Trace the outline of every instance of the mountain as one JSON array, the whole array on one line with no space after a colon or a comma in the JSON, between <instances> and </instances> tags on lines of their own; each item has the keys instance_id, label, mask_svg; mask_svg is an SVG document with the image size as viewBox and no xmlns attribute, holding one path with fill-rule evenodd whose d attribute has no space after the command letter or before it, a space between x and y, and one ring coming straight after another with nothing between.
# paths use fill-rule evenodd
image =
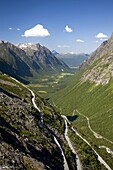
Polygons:
<instances>
[{"instance_id":1,"label":"mountain","mask_svg":"<svg viewBox=\"0 0 113 170\"><path fill-rule=\"evenodd\" d=\"M96 49L98 50L96 50L90 55L88 59L86 59L83 63L82 62L80 67L83 69L86 68L92 64L98 59L105 53L106 53L107 49L105 49L105 48L107 41L104 41L100 46L100 47Z\"/></svg>"},{"instance_id":2,"label":"mountain","mask_svg":"<svg viewBox=\"0 0 113 170\"><path fill-rule=\"evenodd\" d=\"M0 71L1 71L14 77L20 81L26 83L28 83L27 78L31 77L32 78L36 75L38 76L39 74L56 73L69 70L69 67L64 63L56 58L50 51L50 50L45 47L43 47L39 44L21 44L17 46L14 45L8 42L1 41L0 44Z\"/></svg>"},{"instance_id":3,"label":"mountain","mask_svg":"<svg viewBox=\"0 0 113 170\"><path fill-rule=\"evenodd\" d=\"M28 57L24 51L18 48L14 45L8 42L1 41L0 46L0 71L2 71L4 73L8 74L25 83L27 83L27 82L24 78L26 77L33 76L30 69L29 64L30 62Z\"/></svg>"},{"instance_id":4,"label":"mountain","mask_svg":"<svg viewBox=\"0 0 113 170\"><path fill-rule=\"evenodd\" d=\"M48 169L52 170L55 169L59 169L64 170L64 158L62 152L64 152L67 162L68 160L68 165L70 169L75 170L76 168L76 164L73 154L68 146L64 136L64 121L59 112L55 110L55 108L49 103L47 101L36 94L36 95L28 88L17 81L6 75L0 72L0 157L1 155L0 164L0 169L31 170L41 170ZM61 152L61 147L64 150ZM34 97L35 99L33 103Z\"/></svg>"},{"instance_id":5,"label":"mountain","mask_svg":"<svg viewBox=\"0 0 113 170\"><path fill-rule=\"evenodd\" d=\"M65 54L61 54L55 53L55 56L59 59L60 59L66 63L69 67L77 67L85 60L90 56L88 54L80 53L82 54L69 53Z\"/></svg>"},{"instance_id":6,"label":"mountain","mask_svg":"<svg viewBox=\"0 0 113 170\"><path fill-rule=\"evenodd\" d=\"M99 48L95 51L92 54L86 61L81 64L81 69L75 75L70 77L69 79L64 82L66 88L58 88L61 89L52 95L52 99L55 103L61 110L62 114L68 115L67 116L72 123L74 128L90 143L102 157L110 167L113 170L113 135L113 130L112 126L113 126L112 120L113 110L113 34L107 41L103 42ZM72 137L73 141L76 142L76 140Z\"/></svg>"},{"instance_id":7,"label":"mountain","mask_svg":"<svg viewBox=\"0 0 113 170\"><path fill-rule=\"evenodd\" d=\"M83 69L86 68L92 64L98 59L105 55L112 54L113 50L112 47L113 49L113 33L110 38L106 41L105 41L101 44L99 48L96 48L98 49L94 51L85 62L81 64L81 68Z\"/></svg>"},{"instance_id":8,"label":"mountain","mask_svg":"<svg viewBox=\"0 0 113 170\"><path fill-rule=\"evenodd\" d=\"M76 101L76 109L79 108L78 103L83 107L85 107L84 100L81 100L82 98L87 100L87 88L83 92L81 81L76 75L74 80L73 78L69 81L66 81L65 86L68 85L65 90L63 83L59 84L63 89L58 93L57 97L58 107L54 105L54 106L48 102L49 98L45 99L38 95L36 91L34 92L30 89L15 79L10 77L13 73L20 78L25 78L28 76L34 76L34 72L36 71L32 66L33 61L35 61L37 57L35 50L39 55L42 59L41 54L49 53L46 49L39 45L35 45L31 47L26 46L24 50L13 45L7 42L1 42L2 49L1 56L1 63L5 63L4 66L7 62L8 68L11 72L9 77L4 73L8 72L2 64L2 72L0 72L0 139L1 156L0 165L0 169L10 169L35 170L39 169L41 170L46 169L55 170L59 169L64 170L70 169L72 170L76 170L78 165L77 164L79 157L80 159L79 167L83 167L84 169L101 170L105 169L103 165L99 161L97 155L89 144L85 140L88 134L90 135L89 139L91 140L91 133L85 133L87 124L85 128L79 123L76 124L77 128L77 132L73 128L74 124L73 121L78 120L79 115L73 110L74 104ZM18 70L18 64L20 69L21 69L21 62L23 66L26 63L26 71L30 71L25 74L32 74L24 76L24 70L20 70ZM65 111L64 114L70 114L66 117L61 115L61 111ZM97 143L95 144L93 140L92 143L97 150ZM109 157L106 154L105 158L109 161ZM83 117L82 121L83 125L85 120ZM80 134L84 135L84 141ZM36 48L40 48L39 53ZM44 62L40 61L40 65ZM62 105L62 110L59 109ZM67 75L66 80L69 79ZM69 113L73 112L72 115ZM81 129L83 130L81 134ZM77 159L77 154L79 156ZM57 87L57 91L59 90ZM110 123L108 127L110 127Z\"/></svg>"},{"instance_id":9,"label":"mountain","mask_svg":"<svg viewBox=\"0 0 113 170\"><path fill-rule=\"evenodd\" d=\"M81 65L81 69L89 67L89 69L85 72L83 77L84 81L89 80L92 82L95 82L97 84L102 84L104 85L109 83L113 76L113 68L112 70L113 66L113 33L112 35L108 41L103 42L101 46Z\"/></svg>"},{"instance_id":10,"label":"mountain","mask_svg":"<svg viewBox=\"0 0 113 170\"><path fill-rule=\"evenodd\" d=\"M52 50L53 55L55 55L55 56L60 54L56 51L54 50Z\"/></svg>"},{"instance_id":11,"label":"mountain","mask_svg":"<svg viewBox=\"0 0 113 170\"><path fill-rule=\"evenodd\" d=\"M46 72L61 72L63 70L67 70L65 71L69 70L69 68L65 63L60 60L57 59L48 48L45 47L40 45L39 43L35 44L37 43L27 43L25 44L19 44L18 47L25 51L27 55L32 57L33 62L38 64L41 70L42 72L42 70ZM34 67L35 69L35 66Z\"/></svg>"}]
</instances>

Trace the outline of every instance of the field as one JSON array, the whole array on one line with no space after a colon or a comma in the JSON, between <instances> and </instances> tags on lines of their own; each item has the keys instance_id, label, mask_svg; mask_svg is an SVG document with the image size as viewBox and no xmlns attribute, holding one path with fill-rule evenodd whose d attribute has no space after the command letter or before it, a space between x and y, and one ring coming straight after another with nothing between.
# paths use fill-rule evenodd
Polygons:
<instances>
[{"instance_id":1,"label":"field","mask_svg":"<svg viewBox=\"0 0 113 170\"><path fill-rule=\"evenodd\" d=\"M65 72L58 74L52 74L54 75L49 74L48 76L48 74L43 76L44 77L39 77L34 79L33 82L32 82L27 86L37 92L42 96L46 98L52 97L50 96L55 94L54 93L54 92L59 91L59 90L64 88L65 86L65 85L64 81L68 79L70 77L74 75L73 73L63 73Z\"/></svg>"}]
</instances>

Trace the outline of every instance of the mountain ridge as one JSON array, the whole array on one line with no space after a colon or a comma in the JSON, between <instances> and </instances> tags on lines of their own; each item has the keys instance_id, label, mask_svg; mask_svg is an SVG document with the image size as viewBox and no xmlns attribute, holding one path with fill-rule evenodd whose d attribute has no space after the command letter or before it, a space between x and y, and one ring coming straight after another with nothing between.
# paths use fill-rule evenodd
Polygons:
<instances>
[{"instance_id":1,"label":"mountain ridge","mask_svg":"<svg viewBox=\"0 0 113 170\"><path fill-rule=\"evenodd\" d=\"M108 84L113 77L113 68L112 70L113 66L113 33L110 38L106 41L101 44L97 49L97 50L93 52L91 56L82 64L81 64L80 68L82 69L86 69L86 71L83 76L83 79L84 81L89 80L92 82L95 82L97 84L104 84L102 85Z\"/></svg>"},{"instance_id":2,"label":"mountain ridge","mask_svg":"<svg viewBox=\"0 0 113 170\"><path fill-rule=\"evenodd\" d=\"M63 61L57 59L53 54L47 47L43 46L38 43L28 43L24 44L21 44L17 46L22 49L26 52L26 53L34 58L34 60L36 59L37 61L38 59L39 65L41 65L44 70L44 66L45 68L47 64L49 70L50 67L50 69L54 71L54 70L56 70L51 68L59 66L59 70L60 72L63 69L68 69L66 70L70 69L66 66L66 64L62 62ZM62 68L60 68L61 65Z\"/></svg>"},{"instance_id":3,"label":"mountain ridge","mask_svg":"<svg viewBox=\"0 0 113 170\"><path fill-rule=\"evenodd\" d=\"M29 77L33 78L35 74L37 76L44 73L56 73L64 71L68 71L70 70L68 66L63 62L62 61L57 59L50 51L50 50L45 47L44 47L39 44L35 44L34 48L28 47L24 49L24 50L8 42L2 41L1 40L0 47L0 71L15 77L17 79L25 83L28 83L27 76L29 79ZM29 45L30 47L30 44Z\"/></svg>"},{"instance_id":4,"label":"mountain ridge","mask_svg":"<svg viewBox=\"0 0 113 170\"><path fill-rule=\"evenodd\" d=\"M75 53L70 53L60 54L56 52L54 52L54 55L59 59L60 59L70 67L76 67L80 65L83 61L87 59L89 55L84 53L77 54Z\"/></svg>"}]
</instances>

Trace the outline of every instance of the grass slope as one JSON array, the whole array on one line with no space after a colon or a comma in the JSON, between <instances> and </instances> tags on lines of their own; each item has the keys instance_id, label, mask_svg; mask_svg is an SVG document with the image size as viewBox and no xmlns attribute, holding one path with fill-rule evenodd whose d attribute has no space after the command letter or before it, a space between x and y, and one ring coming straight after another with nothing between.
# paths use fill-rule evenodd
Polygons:
<instances>
[{"instance_id":1,"label":"grass slope","mask_svg":"<svg viewBox=\"0 0 113 170\"><path fill-rule=\"evenodd\" d=\"M111 80L109 84L105 85L106 86L98 85L98 86L94 83L87 81L83 83L81 80L82 72L78 72L73 76L69 78L69 80L64 82L64 83L66 87L56 92L52 98L55 103L61 110L62 114L64 114L68 116L68 117L71 121L74 127L92 144L109 164L113 169L113 162L112 164L113 159L111 155L106 152L105 149L99 149L99 146L106 146L113 150L113 124L112 120L113 112L113 81ZM105 138L96 138L93 133L89 128L88 126L88 122L86 117L90 118L89 119L91 129L97 133L104 137Z\"/></svg>"}]
</instances>

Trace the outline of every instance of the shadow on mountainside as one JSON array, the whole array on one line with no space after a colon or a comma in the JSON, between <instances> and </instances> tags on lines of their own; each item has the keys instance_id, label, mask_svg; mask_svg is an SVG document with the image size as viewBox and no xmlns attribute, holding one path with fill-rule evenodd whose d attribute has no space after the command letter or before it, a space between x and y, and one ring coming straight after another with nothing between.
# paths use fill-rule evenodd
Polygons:
<instances>
[{"instance_id":1,"label":"shadow on mountainside","mask_svg":"<svg viewBox=\"0 0 113 170\"><path fill-rule=\"evenodd\" d=\"M72 116L67 116L67 119L72 122L78 118L78 116L76 115Z\"/></svg>"}]
</instances>

